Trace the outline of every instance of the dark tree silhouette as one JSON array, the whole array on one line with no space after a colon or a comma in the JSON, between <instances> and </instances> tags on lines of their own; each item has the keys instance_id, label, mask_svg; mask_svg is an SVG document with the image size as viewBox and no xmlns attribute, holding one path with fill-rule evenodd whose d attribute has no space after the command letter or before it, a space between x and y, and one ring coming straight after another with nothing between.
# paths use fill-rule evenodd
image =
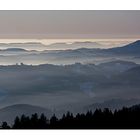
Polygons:
<instances>
[{"instance_id":1,"label":"dark tree silhouette","mask_svg":"<svg viewBox=\"0 0 140 140\"><path fill-rule=\"evenodd\" d=\"M8 122L2 122L2 126L0 126L4 129L10 129L10 126L6 123Z\"/></svg>"},{"instance_id":2,"label":"dark tree silhouette","mask_svg":"<svg viewBox=\"0 0 140 140\"><path fill-rule=\"evenodd\" d=\"M20 124L21 126L20 121L20 120L18 116L17 116L14 121L14 123L13 128L17 128L16 129L20 128Z\"/></svg>"},{"instance_id":3,"label":"dark tree silhouette","mask_svg":"<svg viewBox=\"0 0 140 140\"><path fill-rule=\"evenodd\" d=\"M49 120L47 120L46 116L43 114L41 114L39 121L39 128L44 129L42 128L47 128L48 126Z\"/></svg>"},{"instance_id":4,"label":"dark tree silhouette","mask_svg":"<svg viewBox=\"0 0 140 140\"><path fill-rule=\"evenodd\" d=\"M36 113L31 116L31 120L30 123L31 121L30 127L34 129L34 128L38 128L39 126L39 121L38 114Z\"/></svg>"},{"instance_id":5,"label":"dark tree silhouette","mask_svg":"<svg viewBox=\"0 0 140 140\"><path fill-rule=\"evenodd\" d=\"M58 119L55 115L55 114L51 117L50 122L50 128L57 128L58 126Z\"/></svg>"},{"instance_id":6,"label":"dark tree silhouette","mask_svg":"<svg viewBox=\"0 0 140 140\"><path fill-rule=\"evenodd\" d=\"M98 109L96 109L94 113L92 111L88 111L87 113L78 114L74 116L72 113L68 112L61 117L62 118L57 118L55 114L49 119L48 120L44 114L41 114L39 117L37 113L33 114L31 117L23 115L20 117L16 117L13 125L11 128L16 129L140 129L140 105L136 105L138 106L133 106L129 108L123 107L122 109L118 110L116 110L113 112L107 108L103 109L104 110ZM3 122L1 126L1 128L5 129L9 129L10 127L7 123L8 122Z\"/></svg>"}]
</instances>

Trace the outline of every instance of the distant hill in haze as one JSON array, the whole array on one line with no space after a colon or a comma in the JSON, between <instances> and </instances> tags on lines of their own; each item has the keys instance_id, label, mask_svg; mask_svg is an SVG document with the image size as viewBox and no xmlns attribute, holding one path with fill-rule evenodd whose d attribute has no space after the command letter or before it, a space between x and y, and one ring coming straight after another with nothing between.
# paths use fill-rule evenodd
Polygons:
<instances>
[{"instance_id":1,"label":"distant hill in haze","mask_svg":"<svg viewBox=\"0 0 140 140\"><path fill-rule=\"evenodd\" d=\"M104 46L96 42L85 41L83 42L79 42L67 43L61 42L63 43L54 43L46 46L48 50L49 49L50 51L50 49L55 50L62 50L71 49L86 48L99 48Z\"/></svg>"},{"instance_id":2,"label":"distant hill in haze","mask_svg":"<svg viewBox=\"0 0 140 140\"><path fill-rule=\"evenodd\" d=\"M41 64L45 63L56 64L72 64L77 63L77 62L86 64L87 63L91 63L98 64L113 61L119 60L128 61L134 62L140 64L140 49L139 44L140 46L140 42L139 40L124 46L120 47L106 49L101 47L99 43L93 42L84 42L64 43L56 43L48 45L44 45L40 43L36 43L32 42L33 43L14 43L6 44L8 48L4 48L6 49L0 51L0 64L4 64L6 65L18 63L33 64ZM3 47L0 44L0 46L2 49Z\"/></svg>"},{"instance_id":3,"label":"distant hill in haze","mask_svg":"<svg viewBox=\"0 0 140 140\"><path fill-rule=\"evenodd\" d=\"M131 68L138 66L136 63L132 62L125 61L119 60L115 60L117 61L112 61L99 64L98 66L105 71L111 73L109 74L113 73L112 74L123 72Z\"/></svg>"},{"instance_id":4,"label":"distant hill in haze","mask_svg":"<svg viewBox=\"0 0 140 140\"><path fill-rule=\"evenodd\" d=\"M27 50L20 48L8 48L6 49L0 50L0 51L7 52L5 51L18 52L27 52Z\"/></svg>"},{"instance_id":5,"label":"distant hill in haze","mask_svg":"<svg viewBox=\"0 0 140 140\"><path fill-rule=\"evenodd\" d=\"M131 62L117 61L115 62L105 63L101 65L87 64L76 63L71 65L56 65L44 64L35 66L22 64L23 65L18 65L0 66L0 88L1 86L0 95L1 99L0 106L5 105L9 103L9 102L14 103L19 103L20 99L22 103L31 104L36 104L36 102L41 106L54 106L61 105L69 103L79 102L86 99L93 98L98 98L109 99L113 96L114 97L122 97L124 98L127 94L127 97L136 97L139 95L140 83L140 71L139 69L136 76L135 70L133 73L133 69L139 68L139 65ZM109 65L113 65L113 69L111 66ZM128 73L129 70L132 73Z\"/></svg>"},{"instance_id":6,"label":"distant hill in haze","mask_svg":"<svg viewBox=\"0 0 140 140\"><path fill-rule=\"evenodd\" d=\"M37 42L29 42L25 43L0 43L0 49L3 48L1 49L14 48L18 48L30 50L45 50L46 46L44 44Z\"/></svg>"},{"instance_id":7,"label":"distant hill in haze","mask_svg":"<svg viewBox=\"0 0 140 140\"><path fill-rule=\"evenodd\" d=\"M47 114L45 115L48 117L52 116L53 113L49 110L45 108L37 106L35 106L27 104L16 104L14 105L8 106L1 109L0 110L0 122L5 121L10 122L8 123L12 123L14 120L16 116L20 116L24 114L25 115L31 116L32 114L37 113L38 113L39 116L41 113Z\"/></svg>"},{"instance_id":8,"label":"distant hill in haze","mask_svg":"<svg viewBox=\"0 0 140 140\"><path fill-rule=\"evenodd\" d=\"M28 50L21 48L9 48L5 49L1 49L0 51L0 55L4 57L5 56L9 56L9 57L13 56L24 55L30 54L39 53L38 51L34 50Z\"/></svg>"},{"instance_id":9,"label":"distant hill in haze","mask_svg":"<svg viewBox=\"0 0 140 140\"><path fill-rule=\"evenodd\" d=\"M84 107L84 108L86 111L89 110L95 111L98 107L98 110L100 108L101 109L108 108L112 110L117 109L119 109L125 106L125 107L129 107L135 104L139 104L140 103L140 99L123 99L119 98L117 99L113 99L109 100L99 103L95 103Z\"/></svg>"}]
</instances>

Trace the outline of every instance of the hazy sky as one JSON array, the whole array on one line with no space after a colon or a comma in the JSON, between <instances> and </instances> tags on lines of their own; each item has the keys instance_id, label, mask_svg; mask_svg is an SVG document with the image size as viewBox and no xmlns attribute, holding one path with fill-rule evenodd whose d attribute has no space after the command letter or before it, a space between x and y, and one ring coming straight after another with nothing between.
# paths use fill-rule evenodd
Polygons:
<instances>
[{"instance_id":1,"label":"hazy sky","mask_svg":"<svg viewBox=\"0 0 140 140\"><path fill-rule=\"evenodd\" d=\"M63 39L68 38L74 38L72 39L79 38L139 38L140 36L140 11L0 11L0 38L40 38L38 39L47 38L59 38Z\"/></svg>"}]
</instances>

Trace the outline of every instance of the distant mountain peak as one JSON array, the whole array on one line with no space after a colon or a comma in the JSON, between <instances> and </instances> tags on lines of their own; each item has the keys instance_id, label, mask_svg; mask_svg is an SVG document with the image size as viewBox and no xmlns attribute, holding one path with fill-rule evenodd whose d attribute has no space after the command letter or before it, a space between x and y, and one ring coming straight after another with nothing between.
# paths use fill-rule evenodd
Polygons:
<instances>
[{"instance_id":1,"label":"distant mountain peak","mask_svg":"<svg viewBox=\"0 0 140 140\"><path fill-rule=\"evenodd\" d=\"M138 40L136 41L124 46L125 47L131 47L129 46L134 47L140 47L140 40Z\"/></svg>"},{"instance_id":2,"label":"distant mountain peak","mask_svg":"<svg viewBox=\"0 0 140 140\"><path fill-rule=\"evenodd\" d=\"M135 40L137 41L133 42L134 43L140 43L140 40Z\"/></svg>"},{"instance_id":3,"label":"distant mountain peak","mask_svg":"<svg viewBox=\"0 0 140 140\"><path fill-rule=\"evenodd\" d=\"M135 54L139 55L140 51L140 40L137 40L137 41L130 43L124 46L112 48L107 49L107 51L113 53L125 54L129 55L127 54L133 54L137 55Z\"/></svg>"}]
</instances>

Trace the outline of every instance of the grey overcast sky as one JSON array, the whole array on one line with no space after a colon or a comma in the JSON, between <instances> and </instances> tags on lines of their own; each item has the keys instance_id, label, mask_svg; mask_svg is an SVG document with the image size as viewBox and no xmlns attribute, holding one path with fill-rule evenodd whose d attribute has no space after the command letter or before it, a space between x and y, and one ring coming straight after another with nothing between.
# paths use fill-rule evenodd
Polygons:
<instances>
[{"instance_id":1,"label":"grey overcast sky","mask_svg":"<svg viewBox=\"0 0 140 140\"><path fill-rule=\"evenodd\" d=\"M39 39L46 38L62 38L60 39L71 38L73 39L78 38L139 38L140 36L140 11L0 11L0 38L41 38Z\"/></svg>"}]
</instances>

